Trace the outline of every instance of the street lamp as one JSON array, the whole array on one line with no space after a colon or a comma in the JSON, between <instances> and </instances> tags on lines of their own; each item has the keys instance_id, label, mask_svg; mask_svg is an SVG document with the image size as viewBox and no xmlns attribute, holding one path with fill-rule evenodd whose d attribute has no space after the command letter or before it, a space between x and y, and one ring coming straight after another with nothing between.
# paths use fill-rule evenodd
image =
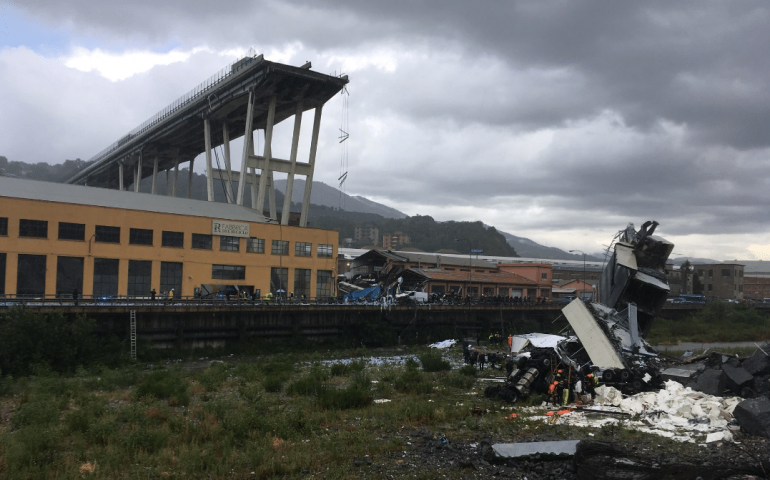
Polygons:
<instances>
[{"instance_id":1,"label":"street lamp","mask_svg":"<svg viewBox=\"0 0 770 480\"><path fill-rule=\"evenodd\" d=\"M469 281L467 290L466 294L470 299L470 288L472 281L472 252L471 243L469 239L455 239L455 242L458 242L462 240L468 242L469 254Z\"/></svg>"},{"instance_id":2,"label":"street lamp","mask_svg":"<svg viewBox=\"0 0 770 480\"><path fill-rule=\"evenodd\" d=\"M586 253L580 250L569 250L570 253L578 252L582 254L583 256L583 287L582 291L583 295L582 294L583 297L585 293L586 279ZM583 298L580 299L583 300Z\"/></svg>"}]
</instances>

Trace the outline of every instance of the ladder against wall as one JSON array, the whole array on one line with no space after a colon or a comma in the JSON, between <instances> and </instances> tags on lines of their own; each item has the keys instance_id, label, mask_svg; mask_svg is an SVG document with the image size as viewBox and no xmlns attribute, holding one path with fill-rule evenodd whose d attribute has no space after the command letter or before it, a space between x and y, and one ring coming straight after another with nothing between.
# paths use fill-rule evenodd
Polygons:
<instances>
[{"instance_id":1,"label":"ladder against wall","mask_svg":"<svg viewBox=\"0 0 770 480\"><path fill-rule=\"evenodd\" d=\"M132 360L136 360L137 339L136 324L136 311L131 309L130 314L130 344L131 352L130 352Z\"/></svg>"}]
</instances>

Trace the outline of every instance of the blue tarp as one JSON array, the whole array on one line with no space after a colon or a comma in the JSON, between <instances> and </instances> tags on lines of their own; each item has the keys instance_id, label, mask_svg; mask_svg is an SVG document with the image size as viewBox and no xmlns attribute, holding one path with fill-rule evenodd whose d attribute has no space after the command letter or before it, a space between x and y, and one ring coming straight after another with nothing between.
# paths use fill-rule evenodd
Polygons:
<instances>
[{"instance_id":1,"label":"blue tarp","mask_svg":"<svg viewBox=\"0 0 770 480\"><path fill-rule=\"evenodd\" d=\"M343 297L345 301L353 302L360 299L373 300L380 296L381 289L379 285L374 286L365 289L352 292L347 294Z\"/></svg>"}]
</instances>

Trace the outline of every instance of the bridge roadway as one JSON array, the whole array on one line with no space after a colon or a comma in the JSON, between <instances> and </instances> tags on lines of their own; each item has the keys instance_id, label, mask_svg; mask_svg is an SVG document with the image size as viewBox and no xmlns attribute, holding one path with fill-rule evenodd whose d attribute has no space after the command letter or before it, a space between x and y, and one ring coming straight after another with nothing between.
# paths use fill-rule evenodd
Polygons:
<instances>
[{"instance_id":1,"label":"bridge roadway","mask_svg":"<svg viewBox=\"0 0 770 480\"><path fill-rule=\"evenodd\" d=\"M284 339L296 337L348 339L375 342L400 339L405 342L417 340L473 337L499 331L504 334L554 331L564 327L561 323L553 324L560 317L562 305L440 305L436 304L383 306L377 305L303 304L266 304L219 300L215 303L203 303L198 300L177 300L170 304L161 301L137 303L120 300L74 305L73 300L49 302L29 302L24 307L40 313L58 312L71 316L84 314L96 320L98 331L103 334L114 334L121 338L129 338L130 310L136 310L138 338L161 348L182 347L222 346L225 342L251 338ZM678 305L665 308L662 316L673 319L684 318L699 307L694 305ZM7 311L10 303L0 304L0 322Z\"/></svg>"}]
</instances>

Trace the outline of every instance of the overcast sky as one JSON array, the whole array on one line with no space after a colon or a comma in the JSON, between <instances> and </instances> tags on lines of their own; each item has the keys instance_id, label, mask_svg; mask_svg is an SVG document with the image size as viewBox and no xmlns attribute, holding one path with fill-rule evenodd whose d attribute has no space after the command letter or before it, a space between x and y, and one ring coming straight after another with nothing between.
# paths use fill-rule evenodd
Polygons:
<instances>
[{"instance_id":1,"label":"overcast sky","mask_svg":"<svg viewBox=\"0 0 770 480\"><path fill-rule=\"evenodd\" d=\"M298 66L309 60L317 72L349 74L347 163L337 137L344 113L341 95L325 106L315 179L336 187L341 173L348 170L344 191L389 205L411 215L429 215L438 220L480 220L501 230L553 247L598 252L629 222L659 221L657 233L676 244L676 254L722 260L770 258L770 7L766 1L659 1L639 2L555 0L510 1L234 0L229 2L78 0L0 1L0 154L16 161L59 163L66 159L89 158L251 48L269 60ZM288 157L290 125L281 125L273 144L273 155ZM311 120L304 118L303 144L306 155Z\"/></svg>"}]
</instances>

